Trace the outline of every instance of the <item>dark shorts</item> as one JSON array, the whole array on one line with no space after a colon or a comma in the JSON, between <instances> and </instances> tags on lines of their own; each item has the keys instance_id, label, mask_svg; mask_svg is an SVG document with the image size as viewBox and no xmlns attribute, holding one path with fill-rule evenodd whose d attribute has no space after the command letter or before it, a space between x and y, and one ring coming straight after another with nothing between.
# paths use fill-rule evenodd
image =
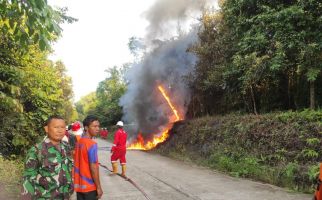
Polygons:
<instances>
[{"instance_id":1,"label":"dark shorts","mask_svg":"<svg viewBox=\"0 0 322 200\"><path fill-rule=\"evenodd\" d=\"M77 200L97 200L97 192L96 190L94 191L84 193L80 192L77 192Z\"/></svg>"}]
</instances>

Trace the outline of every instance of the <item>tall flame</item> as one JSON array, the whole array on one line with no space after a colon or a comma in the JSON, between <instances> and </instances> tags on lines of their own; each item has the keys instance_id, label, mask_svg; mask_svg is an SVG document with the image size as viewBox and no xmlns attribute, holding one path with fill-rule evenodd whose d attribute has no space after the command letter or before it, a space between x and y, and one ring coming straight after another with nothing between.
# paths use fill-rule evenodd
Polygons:
<instances>
[{"instance_id":1,"label":"tall flame","mask_svg":"<svg viewBox=\"0 0 322 200\"><path fill-rule=\"evenodd\" d=\"M176 118L175 122L176 121L180 120L180 118L177 111L173 105L172 104L170 100L170 99L165 92L165 90L161 87L163 86L159 85L158 88L162 94L163 96L166 100L168 104L172 110L176 117Z\"/></svg>"},{"instance_id":2,"label":"tall flame","mask_svg":"<svg viewBox=\"0 0 322 200\"><path fill-rule=\"evenodd\" d=\"M173 123L182 119L179 115L177 110L176 109L173 105L169 97L166 93L164 89L160 84L158 87L158 88L162 95L166 100L168 104L175 116L175 119L170 120L171 124L168 124L166 128L163 130L161 134L154 135L150 142L149 141L145 142L143 137L141 133L139 133L136 140L126 148L129 149L148 150L152 149L158 144L166 140L169 136L169 131L172 127Z\"/></svg>"}]
</instances>

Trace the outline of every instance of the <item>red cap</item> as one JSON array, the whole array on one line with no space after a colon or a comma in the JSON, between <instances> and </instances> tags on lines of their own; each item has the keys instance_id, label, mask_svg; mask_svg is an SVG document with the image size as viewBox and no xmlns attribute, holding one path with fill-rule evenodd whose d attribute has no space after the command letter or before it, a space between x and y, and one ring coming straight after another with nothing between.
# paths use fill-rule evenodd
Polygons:
<instances>
[{"instance_id":1,"label":"red cap","mask_svg":"<svg viewBox=\"0 0 322 200\"><path fill-rule=\"evenodd\" d=\"M72 131L78 131L80 128L81 127L79 122L74 122L76 123L73 123L72 127Z\"/></svg>"}]
</instances>

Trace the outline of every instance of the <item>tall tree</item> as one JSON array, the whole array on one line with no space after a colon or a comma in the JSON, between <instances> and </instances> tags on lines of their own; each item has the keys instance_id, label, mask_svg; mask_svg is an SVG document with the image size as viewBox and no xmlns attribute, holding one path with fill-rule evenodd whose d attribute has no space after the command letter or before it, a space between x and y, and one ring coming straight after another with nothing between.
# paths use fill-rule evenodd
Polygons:
<instances>
[{"instance_id":1,"label":"tall tree","mask_svg":"<svg viewBox=\"0 0 322 200\"><path fill-rule=\"evenodd\" d=\"M192 48L188 49L197 55L198 59L195 69L189 76L188 80L193 93L192 100L190 104L189 114L193 116L223 112L223 110L229 110L232 106L232 101L227 102L223 99L228 98L228 96L225 97L225 92L228 88L224 75L225 69L233 52L233 45L228 36L227 29L224 25L221 12L219 11L208 10L204 12L200 20L200 24L198 36L199 36L199 41Z\"/></svg>"},{"instance_id":2,"label":"tall tree","mask_svg":"<svg viewBox=\"0 0 322 200\"><path fill-rule=\"evenodd\" d=\"M119 105L119 101L120 97L124 94L126 89L126 85L125 81L123 77L124 73L128 66L127 63L120 68L115 66L105 71L108 73L108 77L104 80L100 82L96 92L98 102L96 110L99 115L100 120L104 126L113 125L119 120L121 119L122 115L122 109Z\"/></svg>"},{"instance_id":3,"label":"tall tree","mask_svg":"<svg viewBox=\"0 0 322 200\"><path fill-rule=\"evenodd\" d=\"M231 37L237 41L237 51L233 58L233 70L241 74L240 79L242 82L242 91L249 94L253 100L254 109L261 104L260 96L267 92L266 82L268 79L271 84L282 73L288 80L287 90L290 91L293 86L295 76L302 76L306 73L307 81L311 81L311 108L314 108L314 89L313 84L319 74L321 67L321 13L322 11L320 2L316 0L308 1L301 0L295 1L265 1L267 0L255 1L227 0L224 5L223 10L225 23L231 28L232 33Z\"/></svg>"},{"instance_id":4,"label":"tall tree","mask_svg":"<svg viewBox=\"0 0 322 200\"><path fill-rule=\"evenodd\" d=\"M63 92L60 85L61 79L57 70L53 65L51 61L47 60L48 53L39 50L37 46L30 46L28 52L22 54L18 53L19 56L15 56L15 48L6 48L12 51L12 60L8 57L0 60L4 70L3 77L4 80L1 89L1 120L0 138L4 138L3 141L1 151L4 155L21 153L31 145L39 138L43 135L42 127L45 120L52 114L62 114L64 99L62 98ZM14 69L11 73L9 69Z\"/></svg>"},{"instance_id":5,"label":"tall tree","mask_svg":"<svg viewBox=\"0 0 322 200\"><path fill-rule=\"evenodd\" d=\"M56 68L58 77L56 77L60 80L59 84L61 89L62 89L62 95L61 97L63 100L64 101L62 111L63 115L67 122L68 123L70 123L74 121L75 119L75 112L76 110L73 105L73 96L72 83L72 79L71 77L67 75L67 71L65 66L63 62L62 61L58 61L54 64L55 70Z\"/></svg>"},{"instance_id":6,"label":"tall tree","mask_svg":"<svg viewBox=\"0 0 322 200\"><path fill-rule=\"evenodd\" d=\"M97 106L97 100L96 93L94 92L92 92L87 95L83 97L77 102L75 104L78 117L78 119L82 121L87 115L92 114L97 115L95 109Z\"/></svg>"},{"instance_id":7,"label":"tall tree","mask_svg":"<svg viewBox=\"0 0 322 200\"><path fill-rule=\"evenodd\" d=\"M138 38L133 36L129 38L128 47L128 48L130 51L130 53L134 56L136 61L138 61L146 52L146 46L145 46L142 38Z\"/></svg>"},{"instance_id":8,"label":"tall tree","mask_svg":"<svg viewBox=\"0 0 322 200\"><path fill-rule=\"evenodd\" d=\"M0 2L0 75L0 138L2 142L0 148L2 155L19 154L23 152L36 140L43 135L42 128L44 119L49 115L60 111L63 100L58 96L62 96L62 92L58 85L59 80L58 75L52 65L47 59L48 52L51 42L55 41L61 34L60 24L64 22L71 22L76 20L66 15L66 9L55 9L49 6L46 0L41 0L37 1L33 0L28 1L16 0L5 0Z\"/></svg>"}]
</instances>

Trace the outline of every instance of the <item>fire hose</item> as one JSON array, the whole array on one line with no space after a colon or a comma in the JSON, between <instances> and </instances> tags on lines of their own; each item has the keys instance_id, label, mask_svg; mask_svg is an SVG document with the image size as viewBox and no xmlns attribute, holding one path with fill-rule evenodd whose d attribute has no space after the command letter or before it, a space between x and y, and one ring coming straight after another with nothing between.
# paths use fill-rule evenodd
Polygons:
<instances>
[{"instance_id":1,"label":"fire hose","mask_svg":"<svg viewBox=\"0 0 322 200\"><path fill-rule=\"evenodd\" d=\"M151 200L145 192L131 179L118 173L117 174L117 175L123 178L128 181L143 194L146 199ZM111 172L114 172L111 170L106 166L100 163L99 164L100 166L106 169Z\"/></svg>"}]
</instances>

